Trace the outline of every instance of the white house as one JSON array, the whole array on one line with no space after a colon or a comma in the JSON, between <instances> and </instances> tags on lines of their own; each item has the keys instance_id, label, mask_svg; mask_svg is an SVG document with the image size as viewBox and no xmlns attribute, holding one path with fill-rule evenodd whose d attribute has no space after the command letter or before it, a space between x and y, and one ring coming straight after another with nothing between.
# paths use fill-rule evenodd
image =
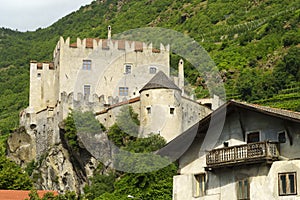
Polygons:
<instances>
[{"instance_id":1,"label":"white house","mask_svg":"<svg viewBox=\"0 0 300 200\"><path fill-rule=\"evenodd\" d=\"M300 113L234 101L229 101L179 136L173 140L158 153L173 159L179 158L179 174L173 178L173 200L181 200L185 199L192 200L210 200L220 199L224 200L243 199L263 200L270 199L300 199Z\"/></svg>"}]
</instances>

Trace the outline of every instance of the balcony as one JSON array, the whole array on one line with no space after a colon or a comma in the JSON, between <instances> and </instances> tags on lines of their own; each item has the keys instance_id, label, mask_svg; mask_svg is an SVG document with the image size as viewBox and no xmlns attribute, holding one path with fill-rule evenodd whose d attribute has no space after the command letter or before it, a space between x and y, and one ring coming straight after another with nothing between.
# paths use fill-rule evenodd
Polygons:
<instances>
[{"instance_id":1,"label":"balcony","mask_svg":"<svg viewBox=\"0 0 300 200\"><path fill-rule=\"evenodd\" d=\"M276 142L264 141L266 142L262 142L252 143L242 145L223 148L217 149L212 150L207 154L206 159L207 170L211 170L215 168L227 167L239 165L258 163L266 162L267 163L271 163L276 160L278 160L279 154L278 146Z\"/></svg>"}]
</instances>

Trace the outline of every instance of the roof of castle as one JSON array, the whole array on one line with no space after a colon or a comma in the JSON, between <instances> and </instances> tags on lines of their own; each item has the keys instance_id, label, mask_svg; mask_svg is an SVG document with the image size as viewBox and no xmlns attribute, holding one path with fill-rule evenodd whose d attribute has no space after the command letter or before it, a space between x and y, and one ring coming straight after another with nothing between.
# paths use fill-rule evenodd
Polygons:
<instances>
[{"instance_id":1,"label":"roof of castle","mask_svg":"<svg viewBox=\"0 0 300 200\"><path fill-rule=\"evenodd\" d=\"M163 88L168 89L172 89L181 91L167 76L164 72L160 71L140 90L140 93L145 90L154 89L159 89Z\"/></svg>"}]
</instances>

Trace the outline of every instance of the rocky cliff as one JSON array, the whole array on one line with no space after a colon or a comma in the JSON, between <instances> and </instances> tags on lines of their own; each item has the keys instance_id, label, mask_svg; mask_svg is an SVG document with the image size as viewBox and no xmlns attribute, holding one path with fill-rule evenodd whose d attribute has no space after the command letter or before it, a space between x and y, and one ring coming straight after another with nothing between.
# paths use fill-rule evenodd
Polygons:
<instances>
[{"instance_id":1,"label":"rocky cliff","mask_svg":"<svg viewBox=\"0 0 300 200\"><path fill-rule=\"evenodd\" d=\"M55 132L48 124L41 127L45 128L45 131L40 132L38 126L34 127L25 127L23 126L13 132L8 139L7 143L8 149L7 151L8 157L26 169L31 168L29 171L37 189L50 190L55 190L61 193L68 191L75 191L79 194L83 192L84 185L88 183L88 178L93 175L93 171L98 166L99 162L87 151L82 142L79 141L79 149L73 150L64 136L64 123L59 123L59 127L54 127L59 129L59 136L54 143L49 143L49 136ZM40 134L47 135L48 143L44 142L38 140L41 138Z\"/></svg>"}]
</instances>

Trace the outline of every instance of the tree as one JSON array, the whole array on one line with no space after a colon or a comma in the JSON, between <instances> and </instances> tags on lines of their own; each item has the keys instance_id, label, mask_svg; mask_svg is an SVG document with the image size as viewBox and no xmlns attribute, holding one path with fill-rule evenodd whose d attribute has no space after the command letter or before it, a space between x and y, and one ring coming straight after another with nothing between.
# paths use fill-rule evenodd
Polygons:
<instances>
[{"instance_id":1,"label":"tree","mask_svg":"<svg viewBox=\"0 0 300 200\"><path fill-rule=\"evenodd\" d=\"M114 184L116 176L113 172L111 172L107 174L101 174L96 171L91 179L91 185L88 185L84 187L85 197L89 199L94 199L97 197L98 197L107 192L108 193L112 193L114 190Z\"/></svg>"},{"instance_id":2,"label":"tree","mask_svg":"<svg viewBox=\"0 0 300 200\"><path fill-rule=\"evenodd\" d=\"M32 188L32 182L30 178L27 173L26 173L16 164L8 159L3 155L1 155L0 158L0 188L3 189L23 190L27 190Z\"/></svg>"},{"instance_id":3,"label":"tree","mask_svg":"<svg viewBox=\"0 0 300 200\"><path fill-rule=\"evenodd\" d=\"M131 106L126 106L121 109L116 121L116 124L109 128L108 133L109 139L119 146L120 150L116 157L115 164L117 169L126 169L129 171L137 172L142 171L151 171L147 173L126 173L119 171L107 175L95 174L95 178L92 179L92 185L85 187L89 198L93 198L98 195L97 200L110 200L119 199L117 200L128 199L126 195L132 195L138 198L147 199L161 199L163 200L172 198L172 178L177 172L177 168L175 164L170 164L169 159L164 159L159 156L152 153L165 145L166 141L159 135L151 135L145 138L140 138L134 137L138 132L137 128L139 124L138 115L133 110ZM119 124L123 124L124 128L121 129ZM113 188L111 186L113 180ZM92 195L93 192L97 195Z\"/></svg>"},{"instance_id":4,"label":"tree","mask_svg":"<svg viewBox=\"0 0 300 200\"><path fill-rule=\"evenodd\" d=\"M287 54L287 55L284 56L283 61L285 65L285 70L290 74L297 80L295 81L300 81L300 59L299 54L300 56L300 48L298 47L293 47L291 48L290 48Z\"/></svg>"}]
</instances>

